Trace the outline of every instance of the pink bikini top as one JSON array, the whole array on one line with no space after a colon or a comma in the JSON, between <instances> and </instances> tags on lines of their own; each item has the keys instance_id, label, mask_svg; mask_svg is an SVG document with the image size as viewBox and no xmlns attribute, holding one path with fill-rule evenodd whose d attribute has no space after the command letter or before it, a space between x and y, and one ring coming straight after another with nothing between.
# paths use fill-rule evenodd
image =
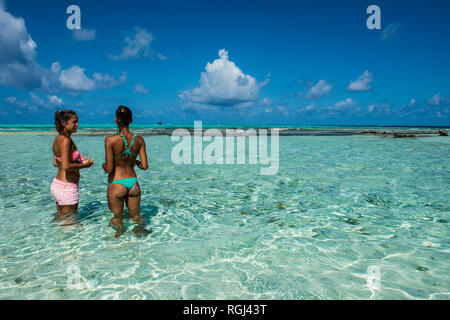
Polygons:
<instances>
[{"instance_id":1,"label":"pink bikini top","mask_svg":"<svg viewBox=\"0 0 450 320\"><path fill-rule=\"evenodd\" d=\"M70 162L74 162L83 163L84 161L84 159L80 152L77 150L76 150L71 153ZM60 157L55 157L58 161L62 161Z\"/></svg>"}]
</instances>

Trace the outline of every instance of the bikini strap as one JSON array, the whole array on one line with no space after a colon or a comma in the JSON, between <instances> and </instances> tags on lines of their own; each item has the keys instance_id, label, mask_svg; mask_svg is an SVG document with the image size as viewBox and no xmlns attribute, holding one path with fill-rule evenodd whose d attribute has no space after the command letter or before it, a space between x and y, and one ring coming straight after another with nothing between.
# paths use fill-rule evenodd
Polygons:
<instances>
[{"instance_id":1,"label":"bikini strap","mask_svg":"<svg viewBox=\"0 0 450 320\"><path fill-rule=\"evenodd\" d=\"M136 134L133 135L132 141L129 148L128 149L128 144L126 139L125 136L119 133L118 134L123 138L125 146L125 151L115 157L122 156L120 155L125 154L127 158L132 154L136 156L132 151L131 153L131 149L135 141Z\"/></svg>"},{"instance_id":2,"label":"bikini strap","mask_svg":"<svg viewBox=\"0 0 450 320\"><path fill-rule=\"evenodd\" d=\"M136 134L135 133L132 139L132 141L128 150L131 151L131 149L135 141Z\"/></svg>"},{"instance_id":3,"label":"bikini strap","mask_svg":"<svg viewBox=\"0 0 450 320\"><path fill-rule=\"evenodd\" d=\"M118 132L119 136L121 136L123 138L125 146L125 150L129 149L128 148L127 145L127 141L124 135L123 135L119 133Z\"/></svg>"}]
</instances>

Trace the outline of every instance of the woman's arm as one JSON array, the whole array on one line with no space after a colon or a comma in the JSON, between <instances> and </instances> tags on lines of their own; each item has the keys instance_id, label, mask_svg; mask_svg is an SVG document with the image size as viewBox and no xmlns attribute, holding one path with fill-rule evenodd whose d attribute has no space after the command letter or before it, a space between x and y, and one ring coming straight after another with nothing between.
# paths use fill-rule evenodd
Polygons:
<instances>
[{"instance_id":1,"label":"woman's arm","mask_svg":"<svg viewBox=\"0 0 450 320\"><path fill-rule=\"evenodd\" d=\"M113 154L112 143L110 137L106 137L105 140L105 163L102 164L102 167L106 173L110 174L113 172L114 166Z\"/></svg>"},{"instance_id":2,"label":"woman's arm","mask_svg":"<svg viewBox=\"0 0 450 320\"><path fill-rule=\"evenodd\" d=\"M71 163L70 161L71 145L71 140L67 138L62 141L61 146L61 160L62 164L61 166L62 170L67 171L77 170L90 167L93 163L93 160L89 158L81 164L75 163Z\"/></svg>"},{"instance_id":3,"label":"woman's arm","mask_svg":"<svg viewBox=\"0 0 450 320\"><path fill-rule=\"evenodd\" d=\"M140 162L138 165L139 168L143 170L147 170L148 168L148 162L147 158L145 141L141 136L142 144L139 152Z\"/></svg>"}]
</instances>

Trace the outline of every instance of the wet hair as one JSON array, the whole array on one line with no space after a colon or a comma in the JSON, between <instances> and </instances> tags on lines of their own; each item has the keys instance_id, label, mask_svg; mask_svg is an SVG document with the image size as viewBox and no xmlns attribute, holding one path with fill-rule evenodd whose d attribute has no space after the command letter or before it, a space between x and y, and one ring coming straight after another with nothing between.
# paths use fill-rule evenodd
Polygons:
<instances>
[{"instance_id":1,"label":"wet hair","mask_svg":"<svg viewBox=\"0 0 450 320\"><path fill-rule=\"evenodd\" d=\"M118 126L123 127L124 127L128 126L132 119L132 114L131 110L128 107L121 105L117 108L116 113L116 117Z\"/></svg>"},{"instance_id":2,"label":"wet hair","mask_svg":"<svg viewBox=\"0 0 450 320\"><path fill-rule=\"evenodd\" d=\"M69 121L72 117L72 116L76 115L75 111L69 110L61 110L63 111L57 110L54 115L55 119L55 127L59 134L64 134L64 127L62 124L63 121Z\"/></svg>"}]
</instances>

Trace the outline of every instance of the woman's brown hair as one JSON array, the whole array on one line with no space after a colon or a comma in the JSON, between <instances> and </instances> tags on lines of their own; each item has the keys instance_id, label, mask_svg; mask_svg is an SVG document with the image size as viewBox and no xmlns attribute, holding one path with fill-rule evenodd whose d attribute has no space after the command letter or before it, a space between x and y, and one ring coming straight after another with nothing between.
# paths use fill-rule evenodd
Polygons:
<instances>
[{"instance_id":1,"label":"woman's brown hair","mask_svg":"<svg viewBox=\"0 0 450 320\"><path fill-rule=\"evenodd\" d=\"M121 105L117 108L116 113L117 124L121 127L127 127L131 121L132 119L132 114L131 110L128 107Z\"/></svg>"},{"instance_id":2,"label":"woman's brown hair","mask_svg":"<svg viewBox=\"0 0 450 320\"><path fill-rule=\"evenodd\" d=\"M69 121L72 117L73 116L77 114L74 111L70 110L63 110L61 111L57 110L54 115L55 119L55 127L59 134L64 134L64 127L62 124L63 121Z\"/></svg>"}]
</instances>

